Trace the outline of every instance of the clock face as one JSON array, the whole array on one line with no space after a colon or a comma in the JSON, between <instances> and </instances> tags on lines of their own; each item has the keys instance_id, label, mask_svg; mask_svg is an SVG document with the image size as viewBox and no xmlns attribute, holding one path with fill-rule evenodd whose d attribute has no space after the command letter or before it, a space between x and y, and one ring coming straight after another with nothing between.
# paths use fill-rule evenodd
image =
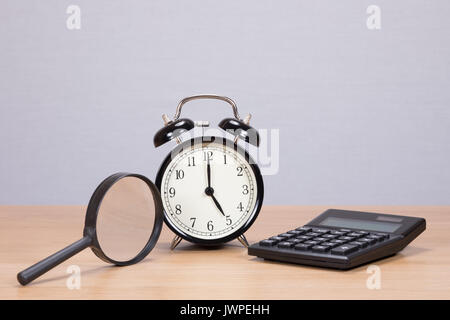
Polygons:
<instances>
[{"instance_id":1,"label":"clock face","mask_svg":"<svg viewBox=\"0 0 450 320\"><path fill-rule=\"evenodd\" d=\"M245 152L228 141L228 145L222 142L203 142L198 139L196 143L186 142L178 153L165 161L158 175L157 184L160 189L167 222L171 228L185 239L200 242L219 242L225 238L229 240L240 235L254 220L261 206L262 194L262 178L255 164L251 165L247 160Z\"/></svg>"}]
</instances>

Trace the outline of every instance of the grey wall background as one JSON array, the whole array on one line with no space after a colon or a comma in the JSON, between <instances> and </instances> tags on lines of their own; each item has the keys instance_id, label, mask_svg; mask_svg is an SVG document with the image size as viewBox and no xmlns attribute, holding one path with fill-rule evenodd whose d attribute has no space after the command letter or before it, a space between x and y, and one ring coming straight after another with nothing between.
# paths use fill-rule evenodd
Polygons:
<instances>
[{"instance_id":1,"label":"grey wall background","mask_svg":"<svg viewBox=\"0 0 450 320\"><path fill-rule=\"evenodd\" d=\"M154 150L152 143L153 134L161 127L161 113L173 114L177 101L186 96L203 92L223 94L236 99L242 114L253 113L253 125L258 128L279 128L281 138L280 169L278 175L266 176L266 204L449 204L450 164L450 2L445 0L268 1L264 0L192 1L22 1L2 0L0 9L0 204L86 204L94 188L104 177L116 171L140 172L153 178L170 145ZM185 114L192 118L216 123L231 112L218 103L200 103L191 104ZM70 31L66 27L66 9L71 3L81 7L81 30ZM366 9L371 3L381 7L382 30L368 30Z\"/></svg>"}]
</instances>

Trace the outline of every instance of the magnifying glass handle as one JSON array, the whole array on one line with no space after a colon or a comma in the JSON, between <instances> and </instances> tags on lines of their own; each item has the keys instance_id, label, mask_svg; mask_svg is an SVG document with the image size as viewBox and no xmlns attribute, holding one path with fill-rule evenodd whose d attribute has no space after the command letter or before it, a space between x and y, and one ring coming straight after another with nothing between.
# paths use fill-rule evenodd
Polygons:
<instances>
[{"instance_id":1,"label":"magnifying glass handle","mask_svg":"<svg viewBox=\"0 0 450 320\"><path fill-rule=\"evenodd\" d=\"M63 249L44 259L28 268L18 273L17 278L20 284L25 285L29 283L40 276L69 258L90 246L92 242L92 238L90 236L86 236L81 239L77 241Z\"/></svg>"}]
</instances>

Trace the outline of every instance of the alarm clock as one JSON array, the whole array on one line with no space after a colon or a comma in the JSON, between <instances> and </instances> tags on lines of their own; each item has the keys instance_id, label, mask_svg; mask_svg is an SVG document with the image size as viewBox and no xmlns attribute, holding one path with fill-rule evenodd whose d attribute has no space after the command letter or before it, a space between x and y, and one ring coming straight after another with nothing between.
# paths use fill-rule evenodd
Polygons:
<instances>
[{"instance_id":1,"label":"alarm clock","mask_svg":"<svg viewBox=\"0 0 450 320\"><path fill-rule=\"evenodd\" d=\"M202 245L219 245L237 238L247 248L248 244L244 234L256 220L262 206L264 190L263 180L259 167L246 150L238 144L240 140L245 144L259 147L260 139L258 132L249 125L250 114L243 119L240 118L236 104L233 100L227 97L214 95L198 95L185 98L179 102L175 115L171 121L167 115L162 115L165 126L154 135L154 146L158 147L174 139L177 145L165 158L157 174L155 183L161 194L163 204L165 224L176 234L171 244L172 250L183 240ZM233 139L219 136L200 136L182 142L181 135L191 130L196 126L207 127L210 123L203 121L195 122L187 118L180 118L182 108L185 103L199 99L213 99L225 101L232 107L234 117L222 120L217 126L230 134Z\"/></svg>"}]
</instances>

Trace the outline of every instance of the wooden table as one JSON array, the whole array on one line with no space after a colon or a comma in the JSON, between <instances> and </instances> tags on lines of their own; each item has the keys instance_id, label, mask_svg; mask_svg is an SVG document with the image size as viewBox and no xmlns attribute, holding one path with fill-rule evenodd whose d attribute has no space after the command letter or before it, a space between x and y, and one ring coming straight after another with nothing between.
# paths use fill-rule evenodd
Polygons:
<instances>
[{"instance_id":1,"label":"wooden table","mask_svg":"<svg viewBox=\"0 0 450 320\"><path fill-rule=\"evenodd\" d=\"M55 268L26 287L20 286L16 280L17 272L80 238L84 221L84 206L0 206L0 235L1 239L0 256L0 299L450 299L450 207L379 207L342 207L338 208L419 216L427 219L427 230L399 254L375 263L381 270L381 289L367 289L366 282L369 276L366 265L347 272L266 261L248 255L237 239L220 248L206 249L183 241L173 252L168 248L173 235L165 226L157 246L144 261L130 267L115 267L102 262L88 249ZM256 222L246 235L250 243L304 224L327 208L323 206L265 206ZM68 289L66 282L69 275L65 272L70 264L81 267L81 289Z\"/></svg>"}]
</instances>

